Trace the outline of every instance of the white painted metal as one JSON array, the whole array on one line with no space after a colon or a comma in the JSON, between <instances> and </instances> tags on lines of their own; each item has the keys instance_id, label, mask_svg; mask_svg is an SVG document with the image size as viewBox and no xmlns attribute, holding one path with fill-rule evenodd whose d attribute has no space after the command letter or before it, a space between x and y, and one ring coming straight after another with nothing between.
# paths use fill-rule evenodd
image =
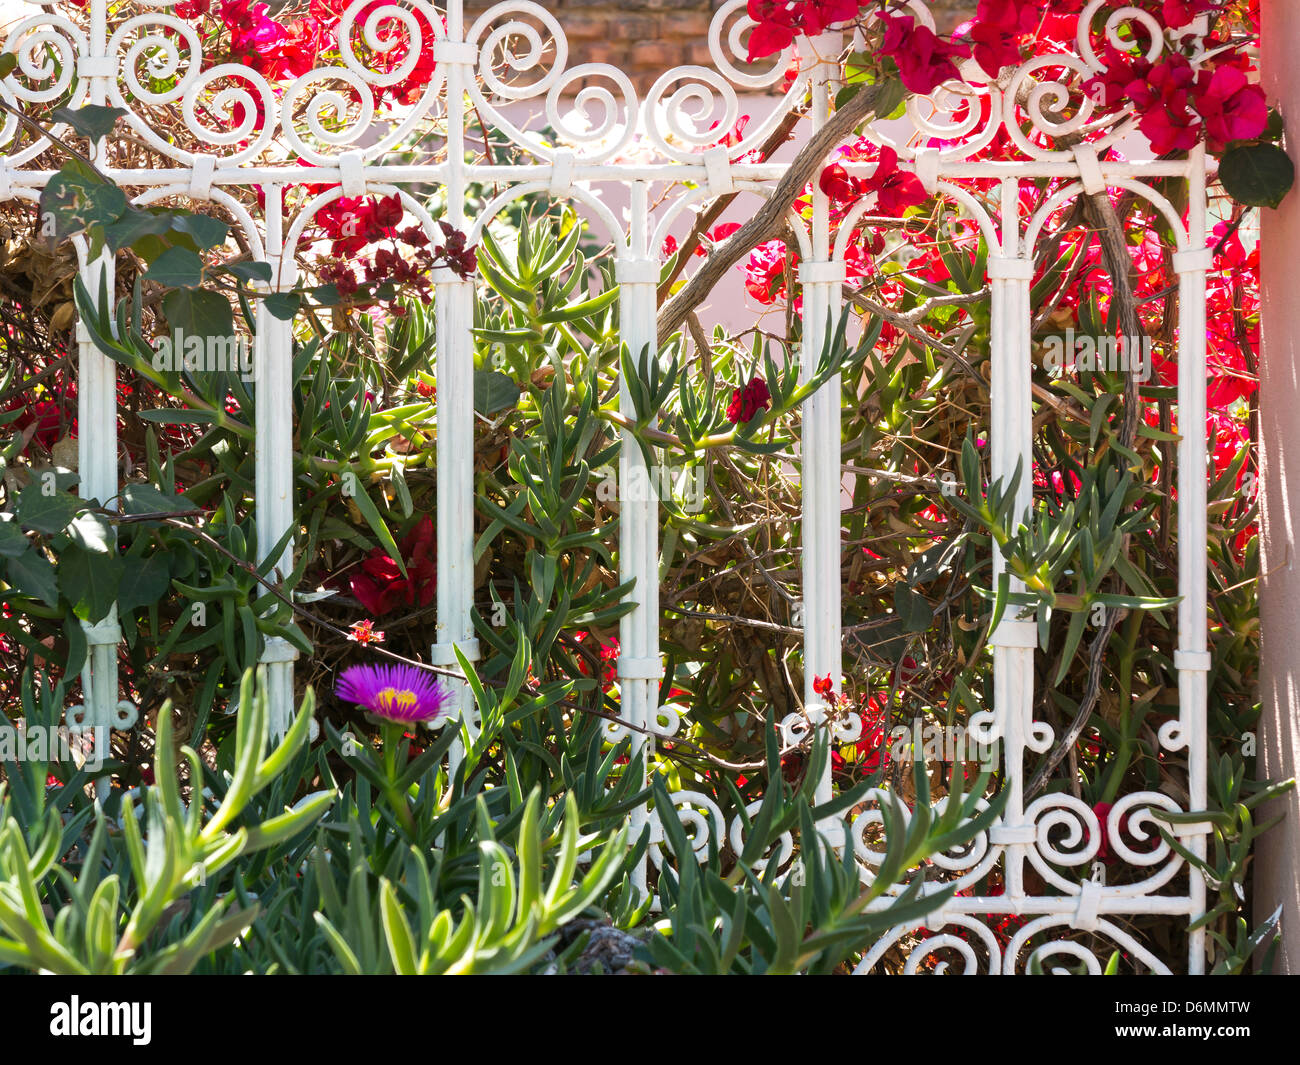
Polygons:
<instances>
[{"instance_id":1,"label":"white painted metal","mask_svg":"<svg viewBox=\"0 0 1300 1065\"><path fill-rule=\"evenodd\" d=\"M803 500L802 512L805 657L804 699L810 726L821 726L827 711L823 698L813 689L816 678L829 676L834 694L841 689L841 419L840 406L841 380L838 373L804 405L801 449ZM811 258L802 264L804 334L801 367L805 381L816 370L832 315L837 319L845 273L843 262L831 260L828 196L814 183L812 194ZM804 47L804 62L810 66L811 118L814 130L824 124L829 113L828 63L813 62L815 55L839 55L839 34L826 34ZM817 786L816 798L823 802L832 798L829 764ZM838 821L822 825L822 831L842 835Z\"/></svg>"},{"instance_id":2,"label":"white painted metal","mask_svg":"<svg viewBox=\"0 0 1300 1065\"><path fill-rule=\"evenodd\" d=\"M276 544L293 525L292 477L293 433L292 324L276 318L259 305L254 350L257 406L255 430L255 480L259 562L267 562ZM281 735L288 729L293 713L293 663L299 651L282 637L267 638L260 660L266 667L269 687L272 731ZM266 252L279 285L289 286L295 282L293 259L284 257L281 185L273 182L265 187ZM293 570L292 541L274 561L273 580L285 577Z\"/></svg>"},{"instance_id":3,"label":"white painted metal","mask_svg":"<svg viewBox=\"0 0 1300 1065\"><path fill-rule=\"evenodd\" d=\"M356 0L340 25L344 66L315 71L275 88L250 69L233 63L202 70L198 35L161 0L144 0L139 14L108 27L108 0L89 0L87 20L35 9L3 46L21 59L0 90L11 104L105 102L126 108L129 130L175 163L167 168L109 171L122 184L145 188L139 203L174 195L216 200L230 209L254 253L270 259L279 285L293 284L295 252L312 214L340 195L401 193L407 211L436 238L441 234L406 188L417 182L445 187L449 220L476 239L489 219L516 196L536 191L571 200L614 236L622 338L636 357L654 345L659 246L673 219L711 197L738 189L764 193L785 171L785 165L738 160L811 91L814 127L829 115L828 64L839 35L803 43L804 62L778 107L739 146L717 144L741 113L738 92L770 89L781 80L788 56L758 73L744 63L745 0L720 4L709 37L714 64L668 70L640 100L625 73L607 66L572 64L561 24L546 7L524 0L506 0L467 25L461 0L447 0L444 19L426 0L395 0L369 12L357 31L370 34L395 17L418 42L417 11L434 27L437 71L419 101L396 120L376 117L368 87L393 83L406 74L369 71L351 51L346 34L369 0ZM1015 514L1031 516L1030 280L1037 237L1055 211L1078 195L1108 187L1131 190L1164 214L1177 235L1180 302L1179 471L1179 717L1159 733L1166 750L1189 750L1191 809L1205 807L1206 591L1204 292L1206 264L1205 160L1099 162L1097 154L1129 134L1133 122L1101 123L1077 83L1102 68L1089 30L1105 0L1089 0L1075 54L1034 60L983 88L951 86L907 105L908 120L867 130L875 142L892 145L928 188L975 218L988 243L992 310L991 474L1006 485L1019 467ZM1001 862L1007 890L999 897L956 896L926 923L942 936L917 946L907 962L911 972L937 944L956 950L969 970L1015 973L1054 954L1097 971L1099 956L1068 937L1081 930L1157 972L1170 969L1122 931L1122 915L1161 913L1194 917L1205 909L1205 885L1169 847L1135 852L1123 840L1154 829L1149 810L1181 808L1159 792L1124 796L1108 814L1108 839L1122 859L1150 874L1137 883L1106 887L1087 878L1102 830L1089 806L1064 794L1024 801L1024 751L1044 752L1057 737L1034 719L1034 620L1009 615L992 636L995 703L970 723L984 738L1001 738L1011 800L1001 820L962 854L939 855L934 864L966 890ZM438 619L432 662L454 666L456 649L477 661L473 624L473 284L442 271L436 276L438 419ZM840 679L840 419L838 378L805 404L802 430L805 711L782 722L786 736L822 725L826 708L811 686L816 676ZM636 609L621 621L620 692L634 744L647 754L680 723L659 708L657 484L627 433L621 458L621 577L635 580ZM257 517L262 558L293 521L290 328L262 312L258 317ZM831 233L827 200L814 185L811 226L791 215L802 260L805 372L816 362L828 318L839 306L850 217ZM107 500L118 487L114 369L79 333L81 490ZM116 714L116 621L94 627L86 696L97 721ZM468 164L464 114L469 107L528 151L534 162L516 165ZM693 826L702 854L709 834L739 845L744 829L698 792L674 795L678 816ZM51 174L30 165L49 144L42 140L0 161L0 197L34 198ZM275 640L265 649L278 728L292 713L293 649ZM293 154L313 164L312 180L340 183L305 206L285 233L278 188L304 176ZM839 843L854 847L865 882L879 861L867 836L892 796L878 791ZM446 148L444 163L387 164L386 152L426 125ZM190 152L151 129L144 106L178 106L202 151ZM1101 34L1117 45L1125 23L1146 26L1154 58L1164 39L1150 14L1125 6L1112 11ZM1029 219L1020 218L1020 184L1048 177L1072 182ZM1170 174L1190 178L1189 226L1150 183ZM515 124L506 103L542 104L554 144ZM631 198L628 228L590 188L592 182L620 182ZM1008 911L1034 918L1004 947L981 918ZM474 219L463 213L469 182L492 183L504 190ZM268 212L259 223L223 189L262 185ZM1015 162L973 159L1002 129L1022 153ZM340 130L328 126L347 106L328 79L352 85L366 105ZM999 218L962 183L977 179L1001 182ZM660 863L658 813L643 808L635 820L652 827L651 859ZM909 929L897 928L863 959L864 972ZM1062 122L1050 108L1063 99L1079 100L1077 117ZM1205 853L1202 826L1179 829L1194 853ZM1186 969L1203 969L1203 933L1196 933ZM231 119L238 104L244 116L237 130L213 125L213 114ZM1027 864L1052 893L1027 892ZM667 184L676 189L652 216L650 201ZM0 124L0 149L14 140L16 122ZM473 707L463 684L457 702L473 726ZM143 74L180 80L162 93ZM113 267L82 261L89 281ZM1073 85L1055 85L1048 67L1066 71ZM1031 934L1061 937L1025 951ZM794 843L786 838L773 860L787 861ZM916 18L933 26L926 6L913 2Z\"/></svg>"},{"instance_id":4,"label":"white painted metal","mask_svg":"<svg viewBox=\"0 0 1300 1065\"><path fill-rule=\"evenodd\" d=\"M470 330L473 325L473 283L440 268L436 281L436 360L438 445L437 522L438 573L436 642L430 652L433 664L459 670L456 648L472 663L481 657L471 618L473 599L473 350ZM447 144L464 145L464 110L461 104L474 79L470 52L462 48L457 55L445 48L438 65L445 70L447 101ZM465 164L464 151L449 149L446 177L449 223L464 228ZM477 716L467 683L453 681L456 704L472 733ZM459 41L463 28L463 13L459 4L447 11L447 28L450 41ZM452 757L461 755L459 739Z\"/></svg>"}]
</instances>

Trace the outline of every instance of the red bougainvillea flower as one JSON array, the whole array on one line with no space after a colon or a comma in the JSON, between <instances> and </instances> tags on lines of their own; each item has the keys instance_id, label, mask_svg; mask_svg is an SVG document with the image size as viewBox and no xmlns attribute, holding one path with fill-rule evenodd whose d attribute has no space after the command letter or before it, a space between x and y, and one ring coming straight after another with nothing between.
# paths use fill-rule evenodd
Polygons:
<instances>
[{"instance_id":1,"label":"red bougainvillea flower","mask_svg":"<svg viewBox=\"0 0 1300 1065\"><path fill-rule=\"evenodd\" d=\"M1128 97L1128 86L1135 81L1144 82L1153 65L1145 57L1122 52L1107 42L1100 57L1105 66L1100 74L1084 82L1084 90L1095 103L1111 108L1120 106Z\"/></svg>"},{"instance_id":2,"label":"red bougainvillea flower","mask_svg":"<svg viewBox=\"0 0 1300 1065\"><path fill-rule=\"evenodd\" d=\"M42 400L24 404L20 399L11 402L5 410L9 411L24 408L21 414L9 424L25 434L30 434L29 438L48 452L57 441L64 423L60 406L52 401Z\"/></svg>"},{"instance_id":3,"label":"red bougainvillea flower","mask_svg":"<svg viewBox=\"0 0 1300 1065\"><path fill-rule=\"evenodd\" d=\"M260 24L251 41L258 59L255 66L271 80L285 80L299 77L315 68L318 54L328 46L327 35L323 26L315 19L306 17L293 20L285 27L268 19Z\"/></svg>"},{"instance_id":4,"label":"red bougainvillea flower","mask_svg":"<svg viewBox=\"0 0 1300 1065\"><path fill-rule=\"evenodd\" d=\"M861 182L849 175L842 164L837 162L829 165L823 170L819 180L819 189L836 205L850 203L858 198L861 193Z\"/></svg>"},{"instance_id":5,"label":"red bougainvillea flower","mask_svg":"<svg viewBox=\"0 0 1300 1065\"><path fill-rule=\"evenodd\" d=\"M1110 850L1107 821L1113 804L1105 802L1099 802L1093 806L1093 813L1097 817L1100 828L1100 839L1096 858L1109 865L1119 860L1117 855ZM1122 833L1125 824L1121 823L1120 829Z\"/></svg>"},{"instance_id":6,"label":"red bougainvillea flower","mask_svg":"<svg viewBox=\"0 0 1300 1065\"><path fill-rule=\"evenodd\" d=\"M440 220L439 225L444 235L445 244L436 245L433 249L433 254L446 261L448 268L458 276L463 278L471 275L477 270L477 248L468 246L466 235L456 229L444 220Z\"/></svg>"},{"instance_id":7,"label":"red bougainvillea flower","mask_svg":"<svg viewBox=\"0 0 1300 1065\"><path fill-rule=\"evenodd\" d=\"M1021 61L1021 41L1037 29L1042 15L1043 5L1036 0L980 0L970 31L973 42L973 56L989 78L996 78L1003 67L1018 65Z\"/></svg>"},{"instance_id":8,"label":"red bougainvillea flower","mask_svg":"<svg viewBox=\"0 0 1300 1065\"><path fill-rule=\"evenodd\" d=\"M1245 72L1235 65L1224 64L1219 66L1207 80L1202 77L1203 87L1198 83L1196 107L1204 122L1208 150L1215 153L1223 151L1230 142L1237 140L1254 140L1262 134L1267 124L1268 112L1265 94L1261 86L1250 83Z\"/></svg>"},{"instance_id":9,"label":"red bougainvillea flower","mask_svg":"<svg viewBox=\"0 0 1300 1065\"><path fill-rule=\"evenodd\" d=\"M372 617L380 617L401 606L411 608L427 606L432 602L436 591L436 542L432 519L427 514L398 544L408 574L404 578L397 564L382 548L374 548L350 582L352 594L359 600Z\"/></svg>"},{"instance_id":10,"label":"red bougainvillea flower","mask_svg":"<svg viewBox=\"0 0 1300 1065\"><path fill-rule=\"evenodd\" d=\"M968 57L970 52L967 46L943 40L926 26L917 24L912 16L882 16L881 21L886 28L881 51L895 60L904 86L911 92L924 96L930 95L937 87L950 80L962 80L954 60Z\"/></svg>"},{"instance_id":11,"label":"red bougainvillea flower","mask_svg":"<svg viewBox=\"0 0 1300 1065\"><path fill-rule=\"evenodd\" d=\"M318 54L328 45L326 29L314 16L294 20L286 26L268 16L268 5L247 0L220 0L219 20L229 29L231 36L230 59L248 66L270 80L279 81L300 76L315 68ZM207 12L209 5L205 0L197 0L192 4L177 5L177 15L184 8L199 16Z\"/></svg>"},{"instance_id":12,"label":"red bougainvillea flower","mask_svg":"<svg viewBox=\"0 0 1300 1065\"><path fill-rule=\"evenodd\" d=\"M816 693L820 695L828 695L832 693L833 689L833 683L831 675L829 674L824 677L815 677L813 683L813 688Z\"/></svg>"},{"instance_id":13,"label":"red bougainvillea flower","mask_svg":"<svg viewBox=\"0 0 1300 1065\"><path fill-rule=\"evenodd\" d=\"M842 711L856 715L860 721L861 727L857 738L849 744L843 745L843 750L831 749L832 773L839 773L851 764L861 772L874 773L889 762L889 746L886 739L885 723L886 701L881 695L873 694L863 702L860 709L855 710L848 696L841 694L839 700Z\"/></svg>"},{"instance_id":14,"label":"red bougainvillea flower","mask_svg":"<svg viewBox=\"0 0 1300 1065\"><path fill-rule=\"evenodd\" d=\"M1221 477L1238 458L1243 450L1247 450L1251 446L1248 422L1225 411L1210 409L1207 413L1206 432L1213 460L1214 478ZM1237 483L1234 487L1239 488L1247 473L1247 467L1243 466L1237 475Z\"/></svg>"},{"instance_id":15,"label":"red bougainvillea flower","mask_svg":"<svg viewBox=\"0 0 1300 1065\"><path fill-rule=\"evenodd\" d=\"M1173 52L1151 68L1145 80L1136 79L1128 84L1127 94L1141 113L1139 128L1148 139L1157 154L1188 150L1195 146L1200 137L1199 122L1191 106L1197 78L1188 58Z\"/></svg>"},{"instance_id":16,"label":"red bougainvillea flower","mask_svg":"<svg viewBox=\"0 0 1300 1065\"><path fill-rule=\"evenodd\" d=\"M1163 22L1166 27L1172 29L1180 28L1190 23L1197 15L1208 12L1219 6L1216 0L1164 0L1162 11Z\"/></svg>"},{"instance_id":17,"label":"red bougainvillea flower","mask_svg":"<svg viewBox=\"0 0 1300 1065\"><path fill-rule=\"evenodd\" d=\"M742 389L735 389L726 413L728 420L733 424L746 424L761 411L770 409L771 396L768 387L762 378L756 376Z\"/></svg>"},{"instance_id":18,"label":"red bougainvillea flower","mask_svg":"<svg viewBox=\"0 0 1300 1065\"><path fill-rule=\"evenodd\" d=\"M714 147L721 146L730 148L738 146L743 142L744 130L751 120L751 115L741 115L736 122L732 129L719 139ZM739 155L735 161L740 163L763 162L763 154L761 149L756 147ZM717 129L720 123L716 121L710 129Z\"/></svg>"},{"instance_id":19,"label":"red bougainvillea flower","mask_svg":"<svg viewBox=\"0 0 1300 1065\"><path fill-rule=\"evenodd\" d=\"M746 280L745 287L750 296L766 306L785 296L785 281L788 265L786 244L779 240L771 240L759 245L751 251L745 267Z\"/></svg>"},{"instance_id":20,"label":"red bougainvillea flower","mask_svg":"<svg viewBox=\"0 0 1300 1065\"><path fill-rule=\"evenodd\" d=\"M878 164L874 173L864 181L864 190L877 193L877 209L880 214L899 217L910 207L923 203L929 198L920 179L913 173L901 170L898 166L897 152L890 146L881 146Z\"/></svg>"},{"instance_id":21,"label":"red bougainvillea flower","mask_svg":"<svg viewBox=\"0 0 1300 1065\"><path fill-rule=\"evenodd\" d=\"M372 620L366 619L355 623L350 628L349 640L365 645L383 642L385 638L385 632L374 630Z\"/></svg>"},{"instance_id":22,"label":"red bougainvillea flower","mask_svg":"<svg viewBox=\"0 0 1300 1065\"><path fill-rule=\"evenodd\" d=\"M797 35L815 36L834 24L856 18L859 8L858 0L748 0L747 13L757 24L750 34L747 47L749 61L772 55L790 46Z\"/></svg>"},{"instance_id":23,"label":"red bougainvillea flower","mask_svg":"<svg viewBox=\"0 0 1300 1065\"><path fill-rule=\"evenodd\" d=\"M415 667L401 664L367 665L351 666L341 674L336 685L336 695L341 700L358 704L375 716L399 723L431 722L441 716L451 695L450 691L442 686L425 671Z\"/></svg>"},{"instance_id":24,"label":"red bougainvillea flower","mask_svg":"<svg viewBox=\"0 0 1300 1065\"><path fill-rule=\"evenodd\" d=\"M386 197L341 197L327 204L317 212L315 219L331 242L331 253L335 256L345 258L356 255L365 246L385 238L397 237L395 228L402 220L404 212L399 196L394 194Z\"/></svg>"},{"instance_id":25,"label":"red bougainvillea flower","mask_svg":"<svg viewBox=\"0 0 1300 1065\"><path fill-rule=\"evenodd\" d=\"M1100 840L1096 859L1111 865L1123 859L1111 849L1108 821L1114 805L1107 802L1099 802L1093 806L1093 813L1097 817L1100 828ZM1148 851L1153 850L1160 845L1160 836L1153 831L1147 834L1146 842L1137 842L1129 848L1138 851ZM1128 832L1130 814L1124 814L1116 827L1118 834L1122 836Z\"/></svg>"},{"instance_id":26,"label":"red bougainvillea flower","mask_svg":"<svg viewBox=\"0 0 1300 1065\"><path fill-rule=\"evenodd\" d=\"M732 222L719 224L713 230L706 232L700 245L696 247L694 254L698 257L703 258L707 257L711 248L723 242L741 228L741 224Z\"/></svg>"},{"instance_id":27,"label":"red bougainvillea flower","mask_svg":"<svg viewBox=\"0 0 1300 1065\"><path fill-rule=\"evenodd\" d=\"M613 636L607 641L602 641L592 632L579 632L574 635L575 642L581 642L589 638L599 646L599 654L602 664L602 686L605 691L609 691L617 681L617 662L621 648L618 638ZM586 661L580 656L577 661L579 669L585 675L590 675L590 669Z\"/></svg>"}]
</instances>

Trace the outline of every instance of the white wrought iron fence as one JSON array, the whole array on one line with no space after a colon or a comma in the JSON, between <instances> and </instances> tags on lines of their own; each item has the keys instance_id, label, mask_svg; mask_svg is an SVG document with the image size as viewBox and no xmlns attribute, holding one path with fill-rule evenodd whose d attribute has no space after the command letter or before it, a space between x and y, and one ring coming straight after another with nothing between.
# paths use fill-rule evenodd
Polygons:
<instances>
[{"instance_id":1,"label":"white wrought iron fence","mask_svg":"<svg viewBox=\"0 0 1300 1065\"><path fill-rule=\"evenodd\" d=\"M743 145L717 142L739 115L738 92L775 90L787 69L786 56L759 74L744 61L745 0L721 4L709 35L714 65L669 69L642 97L618 68L571 61L562 25L542 4L507 0L470 21L458 0L439 10L421 0L352 4L337 27L344 66L313 70L278 90L249 67L231 63L203 68L199 36L164 0L140 0L140 14L108 26L109 0L89 0L85 22L34 7L3 46L21 60L0 91L13 106L56 101L121 106L130 132L172 162L164 168L106 171L145 204L174 196L219 204L235 219L252 254L273 264L273 289L296 282L295 254L315 213L338 197L394 194L432 237L439 231L409 186L444 186L449 221L476 240L494 214L527 192L575 201L613 235L622 340L633 352L655 345L661 246L675 219L702 202L740 189L766 195L786 167L742 156L811 92L810 128L826 123L838 33L802 43L803 63L774 111ZM1073 90L1058 81L1101 71L1093 28L1105 0L1091 0L1081 18L1077 54L1036 58L981 90L955 86L907 105L907 119L868 126L868 137L894 147L930 193L945 198L976 221L991 250L986 268L991 294L991 476L1007 480L1033 465L1030 342L1033 249L1049 217L1076 196L1120 188L1146 200L1175 233L1180 312L1178 409L1181 425L1205 423L1206 163L1201 149L1184 161L1102 161L1101 153L1129 133L1132 119L1097 130L1087 98L1069 121L1052 108ZM935 862L964 890L1001 864L1004 895L957 895L925 923L934 934L907 962L913 972L922 953L944 945L994 972L1025 971L1028 940L1055 929L1090 931L1154 972L1170 971L1122 927L1126 916L1161 913L1194 918L1205 910L1205 883L1167 844L1135 851L1122 836L1155 831L1149 809L1184 810L1170 795L1147 791L1122 797L1108 814L1108 835L1121 858L1149 875L1115 887L1062 874L1090 861L1102 832L1092 808L1066 793L1024 800L1025 752L1046 752L1057 738L1051 725L1034 717L1036 622L1024 617L1003 619L989 640L994 658L995 705L970 723L977 740L1000 741L1010 799L1000 820L960 854L939 855ZM436 280L438 638L429 661L455 668L457 647L471 662L480 658L473 625L473 282L441 268ZM821 725L827 708L813 678L841 676L840 386L834 379L807 402L802 416L804 699L808 719ZM630 733L642 747L671 735L659 715L658 503L643 454L626 432L621 457L620 578L635 581L636 608L622 619L618 671L623 716L648 733ZM1191 811L1206 805L1206 439L1194 431L1182 437L1178 453L1179 713L1158 735L1166 751L1188 751ZM263 559L293 524L291 325L260 308L256 334L256 507ZM83 496L112 500L119 492L115 367L78 324L79 468ZM800 245L805 371L814 367L830 314L840 307L851 216L832 231L827 197L813 184L811 225L790 215ZM348 45L354 32L370 33L385 19L398 19L415 41L432 26L435 72L418 100L400 119L381 121L369 105L370 90L407 76L420 48L386 74L365 68ZM86 627L91 657L82 679L93 721L122 724L135 710L117 702L117 619ZM32 165L51 144L43 137L14 152L20 124L8 114L0 128L0 197L35 201L52 172ZM525 165L468 164L464 100L533 158ZM295 649L272 637L263 652L281 728L292 713ZM679 814L701 832L737 838L744 831L701 794L675 794ZM384 159L422 124L436 124L447 151L443 163L391 164ZM154 131L148 111L176 106L206 151L185 151ZM304 177L297 159L313 164L312 179L337 184L286 219L279 191ZM867 882L880 859L867 840L882 813L872 807L856 813L849 840ZM556 137L553 147L514 123L509 103L539 102ZM1071 182L1031 217L1021 217L1021 185L1046 177ZM1097 956L1069 937L1033 949L1040 962L1058 954L1098 972ZM1100 31L1118 45L1120 25L1146 20L1155 54L1164 38L1149 14L1117 7ZM587 186L590 181L625 185L630 205L627 228ZM1168 176L1188 179L1188 223L1152 183ZM115 269L108 252L89 262L81 244L81 270L92 293ZM474 218L464 216L469 184L495 184L503 190ZM975 178L1001 183L1000 212L992 213L962 183ZM323 118L348 111L338 84L354 87L363 109L340 131ZM993 913L1027 919L1005 947L989 931ZM1010 162L975 158L1002 131L1016 147ZM259 220L228 189L260 185L266 210ZM1192 932L1187 969L1202 971L1205 933ZM908 929L896 928L858 967L866 972ZM1192 853L1204 855L1203 827L1177 828ZM1014 508L1029 516L1031 484L1021 476ZM666 184L674 192L652 212L650 191ZM458 685L458 707L472 716L468 688ZM1027 889L1027 867L1051 894ZM645 807L634 817L638 827L657 816ZM690 120L703 105L717 122ZM914 3L915 16L932 25L924 4ZM636 418L625 386L622 409ZM291 545L277 565L290 570Z\"/></svg>"}]
</instances>

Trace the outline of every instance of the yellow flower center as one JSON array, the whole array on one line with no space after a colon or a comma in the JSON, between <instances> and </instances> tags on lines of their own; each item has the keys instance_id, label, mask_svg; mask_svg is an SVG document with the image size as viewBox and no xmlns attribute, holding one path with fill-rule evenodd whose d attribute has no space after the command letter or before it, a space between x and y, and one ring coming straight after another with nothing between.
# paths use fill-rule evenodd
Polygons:
<instances>
[{"instance_id":1,"label":"yellow flower center","mask_svg":"<svg viewBox=\"0 0 1300 1065\"><path fill-rule=\"evenodd\" d=\"M383 689L376 695L376 712L387 715L401 715L406 713L416 706L418 699L416 693L405 689L398 689L390 686Z\"/></svg>"}]
</instances>

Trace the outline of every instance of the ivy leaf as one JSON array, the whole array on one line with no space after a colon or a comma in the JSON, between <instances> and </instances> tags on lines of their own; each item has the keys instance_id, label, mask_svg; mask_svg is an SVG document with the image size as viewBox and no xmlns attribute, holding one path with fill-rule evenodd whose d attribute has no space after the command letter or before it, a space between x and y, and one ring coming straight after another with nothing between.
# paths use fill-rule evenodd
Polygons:
<instances>
[{"instance_id":1,"label":"ivy leaf","mask_svg":"<svg viewBox=\"0 0 1300 1065\"><path fill-rule=\"evenodd\" d=\"M151 485L143 484L130 484L123 489L120 496L123 512L129 515L136 515L156 513L169 513L183 508L187 501L179 496L170 496Z\"/></svg>"},{"instance_id":2,"label":"ivy leaf","mask_svg":"<svg viewBox=\"0 0 1300 1065\"><path fill-rule=\"evenodd\" d=\"M264 299L264 303L269 313L274 317L283 321L290 321L296 316L301 304L301 298L297 293L288 292L286 293L274 293L267 295Z\"/></svg>"},{"instance_id":3,"label":"ivy leaf","mask_svg":"<svg viewBox=\"0 0 1300 1065\"><path fill-rule=\"evenodd\" d=\"M38 598L52 608L58 605L58 591L56 575L53 567L45 557L33 548L18 557L9 560L6 576L7 582L24 594Z\"/></svg>"},{"instance_id":4,"label":"ivy leaf","mask_svg":"<svg viewBox=\"0 0 1300 1065\"><path fill-rule=\"evenodd\" d=\"M87 512L79 515L72 521L67 530L74 543L89 553L101 555L115 555L115 540L111 524L101 515Z\"/></svg>"},{"instance_id":5,"label":"ivy leaf","mask_svg":"<svg viewBox=\"0 0 1300 1065\"><path fill-rule=\"evenodd\" d=\"M229 224L204 214L177 213L172 217L171 228L192 238L201 251L216 247L224 243L229 233Z\"/></svg>"},{"instance_id":6,"label":"ivy leaf","mask_svg":"<svg viewBox=\"0 0 1300 1065\"><path fill-rule=\"evenodd\" d=\"M62 107L55 109L50 116L56 122L67 123L81 136L96 140L109 134L118 120L128 113L125 109L100 105L88 104L76 109Z\"/></svg>"},{"instance_id":7,"label":"ivy leaf","mask_svg":"<svg viewBox=\"0 0 1300 1065\"><path fill-rule=\"evenodd\" d=\"M172 246L160 235L148 233L138 236L131 244L131 249L145 264L151 264Z\"/></svg>"},{"instance_id":8,"label":"ivy leaf","mask_svg":"<svg viewBox=\"0 0 1300 1065\"><path fill-rule=\"evenodd\" d=\"M887 78L877 83L877 98L874 105L874 114L880 118L891 118L900 117L906 100L907 92L900 78Z\"/></svg>"},{"instance_id":9,"label":"ivy leaf","mask_svg":"<svg viewBox=\"0 0 1300 1065\"><path fill-rule=\"evenodd\" d=\"M2 521L0 525L0 557L13 558L17 557L25 552L29 546L29 542L17 523L12 521Z\"/></svg>"},{"instance_id":10,"label":"ivy leaf","mask_svg":"<svg viewBox=\"0 0 1300 1065\"><path fill-rule=\"evenodd\" d=\"M1232 198L1245 205L1276 208L1293 185L1295 174L1293 163L1283 150L1274 143L1250 143L1232 147L1220 158L1219 177L1225 189Z\"/></svg>"},{"instance_id":11,"label":"ivy leaf","mask_svg":"<svg viewBox=\"0 0 1300 1065\"><path fill-rule=\"evenodd\" d=\"M872 57L867 52L854 52L847 57L844 68L844 78L845 84L852 85L871 82L872 64Z\"/></svg>"},{"instance_id":12,"label":"ivy leaf","mask_svg":"<svg viewBox=\"0 0 1300 1065\"><path fill-rule=\"evenodd\" d=\"M164 315L173 330L182 330L188 336L231 336L234 330L233 316L229 302L225 297L215 292L194 288L175 288L165 295L162 303Z\"/></svg>"},{"instance_id":13,"label":"ivy leaf","mask_svg":"<svg viewBox=\"0 0 1300 1065\"><path fill-rule=\"evenodd\" d=\"M127 558L123 560L123 569L117 596L117 603L122 613L158 602L167 592L171 579L169 560L166 554L160 553L144 558Z\"/></svg>"},{"instance_id":14,"label":"ivy leaf","mask_svg":"<svg viewBox=\"0 0 1300 1065\"><path fill-rule=\"evenodd\" d=\"M185 248L173 247L164 252L156 259L143 276L143 280L153 281L171 288L196 288L203 283L203 264L198 254Z\"/></svg>"},{"instance_id":15,"label":"ivy leaf","mask_svg":"<svg viewBox=\"0 0 1300 1065\"><path fill-rule=\"evenodd\" d=\"M39 200L43 236L57 241L82 232L94 225L107 226L118 220L127 208L127 199L124 191L115 185L107 184L88 166L79 160L71 160L46 183Z\"/></svg>"},{"instance_id":16,"label":"ivy leaf","mask_svg":"<svg viewBox=\"0 0 1300 1065\"><path fill-rule=\"evenodd\" d=\"M894 585L894 599L896 612L905 632L917 633L927 631L930 627L934 617L933 609L925 597L914 592L902 581Z\"/></svg>"},{"instance_id":17,"label":"ivy leaf","mask_svg":"<svg viewBox=\"0 0 1300 1065\"><path fill-rule=\"evenodd\" d=\"M336 284L330 283L324 285L316 286L308 290L312 299L323 306L336 306L342 302L342 297Z\"/></svg>"},{"instance_id":18,"label":"ivy leaf","mask_svg":"<svg viewBox=\"0 0 1300 1065\"><path fill-rule=\"evenodd\" d=\"M25 487L20 494L14 517L22 526L49 535L59 532L67 527L82 505L82 500L68 493L57 491L47 493L44 483L38 482Z\"/></svg>"},{"instance_id":19,"label":"ivy leaf","mask_svg":"<svg viewBox=\"0 0 1300 1065\"><path fill-rule=\"evenodd\" d=\"M138 242L149 236L158 237L170 230L171 222L167 214L162 214L128 205L126 210L117 221L105 227L104 232L105 239L110 248L116 252L128 246L138 251L134 246ZM148 261L156 256L146 257Z\"/></svg>"},{"instance_id":20,"label":"ivy leaf","mask_svg":"<svg viewBox=\"0 0 1300 1065\"><path fill-rule=\"evenodd\" d=\"M85 550L74 543L61 553L59 575L62 591L73 607L74 612L79 619L92 623L98 622L107 616L116 599L123 572L122 559Z\"/></svg>"},{"instance_id":21,"label":"ivy leaf","mask_svg":"<svg viewBox=\"0 0 1300 1065\"><path fill-rule=\"evenodd\" d=\"M272 280L273 272L270 264L262 261L241 261L224 264L221 268L247 284L257 281L268 283Z\"/></svg>"},{"instance_id":22,"label":"ivy leaf","mask_svg":"<svg viewBox=\"0 0 1300 1065\"><path fill-rule=\"evenodd\" d=\"M5 53L0 55L0 78L6 77L16 69L18 61L18 56L14 53Z\"/></svg>"},{"instance_id":23,"label":"ivy leaf","mask_svg":"<svg viewBox=\"0 0 1300 1065\"><path fill-rule=\"evenodd\" d=\"M516 405L522 390L511 378L498 372L475 370L473 380L475 410L486 416Z\"/></svg>"}]
</instances>

